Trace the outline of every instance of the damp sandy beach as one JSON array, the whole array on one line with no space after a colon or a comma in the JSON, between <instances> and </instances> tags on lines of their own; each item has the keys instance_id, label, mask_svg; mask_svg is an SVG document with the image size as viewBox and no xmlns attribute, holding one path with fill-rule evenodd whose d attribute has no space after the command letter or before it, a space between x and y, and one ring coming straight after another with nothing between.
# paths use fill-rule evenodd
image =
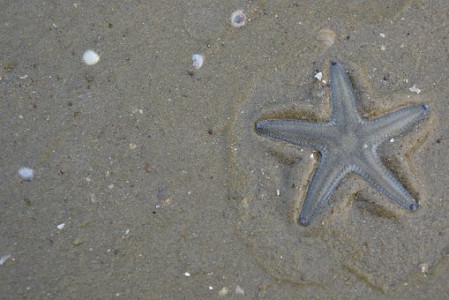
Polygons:
<instances>
[{"instance_id":1,"label":"damp sandy beach","mask_svg":"<svg viewBox=\"0 0 449 300\"><path fill-rule=\"evenodd\" d=\"M449 3L445 1L325 1L173 1L112 1L102 4L73 1L0 1L0 298L5 299L78 298L161 299L232 299L379 298L449 298L449 149L449 87L447 76L449 65ZM370 119L408 105L425 103L431 110L426 120L378 148L383 161L419 203L420 208L412 213L394 204L355 174L345 178L311 226L300 226L297 219L310 179L316 167L315 149L296 147L267 140L255 132L255 121L280 113L296 118L319 122L329 120L330 108L329 65L336 58L350 75L361 116Z\"/></svg>"}]
</instances>

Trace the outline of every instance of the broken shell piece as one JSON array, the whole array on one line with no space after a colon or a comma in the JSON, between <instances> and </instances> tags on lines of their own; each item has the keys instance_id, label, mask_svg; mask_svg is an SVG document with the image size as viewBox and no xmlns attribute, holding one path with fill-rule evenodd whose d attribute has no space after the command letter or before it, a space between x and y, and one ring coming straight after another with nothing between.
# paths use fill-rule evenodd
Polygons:
<instances>
[{"instance_id":1,"label":"broken shell piece","mask_svg":"<svg viewBox=\"0 0 449 300\"><path fill-rule=\"evenodd\" d=\"M192 57L192 66L196 69L197 69L201 68L203 64L204 58L202 54L193 54Z\"/></svg>"},{"instance_id":2,"label":"broken shell piece","mask_svg":"<svg viewBox=\"0 0 449 300\"><path fill-rule=\"evenodd\" d=\"M18 173L21 178L26 181L30 181L33 180L34 176L34 170L31 168L27 167L23 167L19 169Z\"/></svg>"},{"instance_id":3,"label":"broken shell piece","mask_svg":"<svg viewBox=\"0 0 449 300\"><path fill-rule=\"evenodd\" d=\"M420 89L415 86L417 85L413 85L413 87L409 88L410 92L414 92L418 94L422 91Z\"/></svg>"}]
</instances>

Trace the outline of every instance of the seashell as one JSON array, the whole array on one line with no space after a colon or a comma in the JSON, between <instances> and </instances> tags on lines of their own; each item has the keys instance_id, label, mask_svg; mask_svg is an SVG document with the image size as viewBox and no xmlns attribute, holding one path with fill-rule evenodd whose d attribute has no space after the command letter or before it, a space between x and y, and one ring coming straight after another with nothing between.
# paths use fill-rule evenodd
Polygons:
<instances>
[{"instance_id":1,"label":"seashell","mask_svg":"<svg viewBox=\"0 0 449 300\"><path fill-rule=\"evenodd\" d=\"M34 170L28 167L23 167L19 169L18 173L21 178L26 181L30 181L33 180L34 176Z\"/></svg>"},{"instance_id":2,"label":"seashell","mask_svg":"<svg viewBox=\"0 0 449 300\"><path fill-rule=\"evenodd\" d=\"M198 69L202 67L204 60L204 56L201 54L193 54L192 57L192 66L196 69Z\"/></svg>"},{"instance_id":3,"label":"seashell","mask_svg":"<svg viewBox=\"0 0 449 300\"><path fill-rule=\"evenodd\" d=\"M246 24L246 20L247 18L243 11L244 10L235 10L231 15L231 25L234 27L241 27L245 25Z\"/></svg>"},{"instance_id":4,"label":"seashell","mask_svg":"<svg viewBox=\"0 0 449 300\"><path fill-rule=\"evenodd\" d=\"M88 51L85 51L82 57L83 62L87 65L93 65L99 62L100 58L100 57L95 51L91 50L86 50Z\"/></svg>"}]
</instances>

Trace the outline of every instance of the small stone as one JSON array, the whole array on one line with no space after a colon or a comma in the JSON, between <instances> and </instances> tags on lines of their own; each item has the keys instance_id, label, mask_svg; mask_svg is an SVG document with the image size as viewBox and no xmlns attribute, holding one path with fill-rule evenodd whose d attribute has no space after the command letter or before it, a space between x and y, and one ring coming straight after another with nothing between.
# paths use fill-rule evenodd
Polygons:
<instances>
[{"instance_id":1,"label":"small stone","mask_svg":"<svg viewBox=\"0 0 449 300\"><path fill-rule=\"evenodd\" d=\"M83 242L78 238L76 238L76 239L72 241L72 245L74 246L78 246L82 244Z\"/></svg>"}]
</instances>

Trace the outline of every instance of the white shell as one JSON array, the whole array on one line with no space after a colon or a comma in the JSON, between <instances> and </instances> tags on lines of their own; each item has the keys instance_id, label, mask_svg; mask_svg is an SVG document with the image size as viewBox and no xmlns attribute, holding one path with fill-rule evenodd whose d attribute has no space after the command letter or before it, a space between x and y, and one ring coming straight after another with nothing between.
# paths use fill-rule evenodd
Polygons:
<instances>
[{"instance_id":1,"label":"white shell","mask_svg":"<svg viewBox=\"0 0 449 300\"><path fill-rule=\"evenodd\" d=\"M197 69L201 68L203 64L204 58L202 54L193 54L192 57L192 66L196 69Z\"/></svg>"},{"instance_id":2,"label":"white shell","mask_svg":"<svg viewBox=\"0 0 449 300\"><path fill-rule=\"evenodd\" d=\"M28 167L23 167L19 169L18 173L19 175L23 180L30 181L34 178L34 170Z\"/></svg>"},{"instance_id":3,"label":"white shell","mask_svg":"<svg viewBox=\"0 0 449 300\"><path fill-rule=\"evenodd\" d=\"M415 86L417 85L413 85L413 87L409 88L410 92L414 92L418 94L422 91L420 89Z\"/></svg>"},{"instance_id":4,"label":"white shell","mask_svg":"<svg viewBox=\"0 0 449 300\"><path fill-rule=\"evenodd\" d=\"M231 16L231 23L233 27L241 27L245 25L246 23L246 16L243 11L244 10L237 10L233 12Z\"/></svg>"},{"instance_id":5,"label":"white shell","mask_svg":"<svg viewBox=\"0 0 449 300\"><path fill-rule=\"evenodd\" d=\"M94 51L92 50L88 50L84 52L82 59L83 60L85 64L89 65L93 65L99 62L100 58L98 54Z\"/></svg>"}]
</instances>

